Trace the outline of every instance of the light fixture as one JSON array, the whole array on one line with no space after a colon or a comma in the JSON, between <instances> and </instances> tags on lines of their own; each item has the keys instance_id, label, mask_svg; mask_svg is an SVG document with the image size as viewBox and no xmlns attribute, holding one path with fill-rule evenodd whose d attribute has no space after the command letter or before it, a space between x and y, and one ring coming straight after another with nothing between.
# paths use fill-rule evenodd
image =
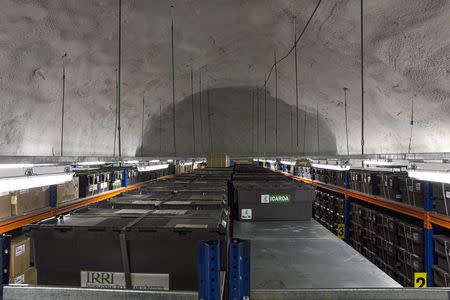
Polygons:
<instances>
[{"instance_id":1,"label":"light fixture","mask_svg":"<svg viewBox=\"0 0 450 300\"><path fill-rule=\"evenodd\" d=\"M140 162L137 160L126 160L128 161L124 161L123 163L128 164L137 164Z\"/></svg>"},{"instance_id":2,"label":"light fixture","mask_svg":"<svg viewBox=\"0 0 450 300\"><path fill-rule=\"evenodd\" d=\"M289 165L294 166L296 163L292 161L280 161L281 164Z\"/></svg>"},{"instance_id":3,"label":"light fixture","mask_svg":"<svg viewBox=\"0 0 450 300\"><path fill-rule=\"evenodd\" d=\"M346 165L342 166L340 165L322 164L311 164L312 167L325 169L341 171L346 171L350 170L350 166Z\"/></svg>"},{"instance_id":4,"label":"light fixture","mask_svg":"<svg viewBox=\"0 0 450 300\"><path fill-rule=\"evenodd\" d=\"M382 166L389 166L393 165L393 163L389 161L376 161L370 160L367 160L363 161L364 166L365 165Z\"/></svg>"},{"instance_id":5,"label":"light fixture","mask_svg":"<svg viewBox=\"0 0 450 300\"><path fill-rule=\"evenodd\" d=\"M148 162L153 163L157 163L161 161L158 159L154 159L156 160L151 160Z\"/></svg>"},{"instance_id":6,"label":"light fixture","mask_svg":"<svg viewBox=\"0 0 450 300\"><path fill-rule=\"evenodd\" d=\"M62 174L57 174L37 175L16 177L4 178L0 178L0 193L26 189L47 186L51 185L55 185L70 181L73 179L73 173L66 173Z\"/></svg>"},{"instance_id":7,"label":"light fixture","mask_svg":"<svg viewBox=\"0 0 450 300\"><path fill-rule=\"evenodd\" d=\"M28 164L22 163L24 164L0 164L0 169L7 169L24 168L30 168L34 166L34 164Z\"/></svg>"},{"instance_id":8,"label":"light fixture","mask_svg":"<svg viewBox=\"0 0 450 300\"><path fill-rule=\"evenodd\" d=\"M89 162L77 162L76 165L83 166L88 166L99 165L103 165L107 163L103 161L89 161L91 162L87 161Z\"/></svg>"},{"instance_id":9,"label":"light fixture","mask_svg":"<svg viewBox=\"0 0 450 300\"><path fill-rule=\"evenodd\" d=\"M159 165L154 165L142 166L138 166L138 171L141 172L152 171L165 169L169 167L169 164L163 164Z\"/></svg>"},{"instance_id":10,"label":"light fixture","mask_svg":"<svg viewBox=\"0 0 450 300\"><path fill-rule=\"evenodd\" d=\"M450 171L441 171L419 170L408 170L408 176L419 180L437 182L442 183L446 183L450 184Z\"/></svg>"}]
</instances>

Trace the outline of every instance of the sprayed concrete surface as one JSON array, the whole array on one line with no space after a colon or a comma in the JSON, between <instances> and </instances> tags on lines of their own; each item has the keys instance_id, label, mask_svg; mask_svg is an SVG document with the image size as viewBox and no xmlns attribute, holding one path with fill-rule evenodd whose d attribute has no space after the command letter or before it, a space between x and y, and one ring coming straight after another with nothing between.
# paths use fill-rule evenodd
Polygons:
<instances>
[{"instance_id":1,"label":"sprayed concrete surface","mask_svg":"<svg viewBox=\"0 0 450 300\"><path fill-rule=\"evenodd\" d=\"M317 122L319 126L319 149L321 153L346 153L343 99L343 87L348 87L350 153L360 153L360 83L359 0L324 0L298 48L299 69L299 147L296 141L296 126L294 60L291 55L279 65L278 76L279 122L277 150L275 146L274 76L268 81L268 120L264 123L264 108L260 107L260 131L257 138L257 114L252 118L252 90L261 86L273 60L274 47L279 58L292 46L293 34L292 16L297 15L299 33L317 2L310 0L217 0L174 1L177 122L177 144L179 154L191 154L193 150L190 69L194 70L195 115L197 152L204 152L211 147L214 151L241 154L260 152L287 154L294 152L317 153ZM66 90L65 155L113 155L115 112L115 71L117 67L118 21L118 0L2 0L0 18L0 155L59 155L62 85L62 55L68 52ZM411 104L414 100L415 120L411 152L450 151L449 126L450 33L448 27L450 16L450 1L438 0L365 0L365 16L366 152L407 152L409 143ZM172 152L170 45L170 2L161 0L123 0L122 128L124 156L138 153L151 154ZM145 99L144 140L141 140L142 95ZM199 100L199 70L202 74L202 106ZM206 97L208 88L210 92L210 123L208 118ZM267 124L268 142L262 144L264 124ZM294 128L291 132L290 110L293 110ZM162 107L161 127L159 120L160 103ZM317 104L319 109L319 123L316 117ZM258 95L261 104L263 100L261 90Z\"/></svg>"}]
</instances>

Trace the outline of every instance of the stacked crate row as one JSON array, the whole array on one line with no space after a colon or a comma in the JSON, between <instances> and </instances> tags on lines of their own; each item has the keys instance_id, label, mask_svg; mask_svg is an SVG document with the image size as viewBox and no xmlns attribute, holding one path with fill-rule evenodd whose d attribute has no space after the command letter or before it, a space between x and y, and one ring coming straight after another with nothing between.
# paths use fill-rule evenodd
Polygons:
<instances>
[{"instance_id":1,"label":"stacked crate row","mask_svg":"<svg viewBox=\"0 0 450 300\"><path fill-rule=\"evenodd\" d=\"M344 187L345 177L348 172L349 185L350 189L390 200L410 205L415 207L424 208L424 198L425 182L423 181L408 177L407 172L382 169L352 169L349 171L328 170L319 168L295 166L295 175L300 177L314 179L329 184ZM432 182L432 210L443 215L450 216L450 184L442 183Z\"/></svg>"},{"instance_id":2,"label":"stacked crate row","mask_svg":"<svg viewBox=\"0 0 450 300\"><path fill-rule=\"evenodd\" d=\"M228 202L228 187L231 176L232 169L212 170L203 169L192 173L176 176L172 180L161 181L81 209L60 217L46 220L24 227L24 233L30 237L35 250L34 260L36 265L38 284L90 287L124 288L126 276L131 275L131 288L144 289L197 290L197 254L199 240L219 240L221 249L220 267L222 272L226 269L227 246L230 234ZM101 284L99 278L103 279Z\"/></svg>"},{"instance_id":3,"label":"stacked crate row","mask_svg":"<svg viewBox=\"0 0 450 300\"><path fill-rule=\"evenodd\" d=\"M424 258L423 229L420 227L400 219L356 203L351 203L350 230L350 242L352 246L389 275L404 286L413 286L414 272L424 272Z\"/></svg>"},{"instance_id":4,"label":"stacked crate row","mask_svg":"<svg viewBox=\"0 0 450 300\"><path fill-rule=\"evenodd\" d=\"M340 197L324 192L317 190L315 200L313 204L313 215L316 220L333 233L337 234L338 225L344 223L344 199Z\"/></svg>"}]
</instances>

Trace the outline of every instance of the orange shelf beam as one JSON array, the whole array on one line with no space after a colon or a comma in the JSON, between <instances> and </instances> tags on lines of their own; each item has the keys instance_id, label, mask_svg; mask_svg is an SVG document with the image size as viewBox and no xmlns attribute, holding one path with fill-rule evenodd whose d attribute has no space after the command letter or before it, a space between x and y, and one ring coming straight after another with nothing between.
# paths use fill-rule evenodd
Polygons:
<instances>
[{"instance_id":1,"label":"orange shelf beam","mask_svg":"<svg viewBox=\"0 0 450 300\"><path fill-rule=\"evenodd\" d=\"M110 191L100 194L80 199L76 202L72 202L68 204L53 208L47 208L32 212L31 213L15 217L12 217L0 222L0 234L5 233L32 223L59 215L82 207L91 204L109 199L127 191L134 190L151 183L158 181L167 180L173 178L173 175L168 175L152 180L122 188Z\"/></svg>"}]
</instances>

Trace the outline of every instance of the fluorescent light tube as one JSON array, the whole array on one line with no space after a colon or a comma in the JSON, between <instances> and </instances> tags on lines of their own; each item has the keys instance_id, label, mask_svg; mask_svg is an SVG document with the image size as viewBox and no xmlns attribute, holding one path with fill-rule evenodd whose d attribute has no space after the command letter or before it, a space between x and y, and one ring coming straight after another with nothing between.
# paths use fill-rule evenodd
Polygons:
<instances>
[{"instance_id":1,"label":"fluorescent light tube","mask_svg":"<svg viewBox=\"0 0 450 300\"><path fill-rule=\"evenodd\" d=\"M3 178L0 179L0 193L13 191L26 189L60 184L66 182L73 180L73 173L68 173L66 174L52 174L48 175L28 176L17 177Z\"/></svg>"},{"instance_id":2,"label":"fluorescent light tube","mask_svg":"<svg viewBox=\"0 0 450 300\"><path fill-rule=\"evenodd\" d=\"M367 160L362 162L364 163L362 164L367 165L384 166L389 166L393 165L393 163L388 161L377 161Z\"/></svg>"},{"instance_id":3,"label":"fluorescent light tube","mask_svg":"<svg viewBox=\"0 0 450 300\"><path fill-rule=\"evenodd\" d=\"M103 161L92 161L90 162L77 162L76 165L85 166L99 165L103 165L107 163Z\"/></svg>"},{"instance_id":4,"label":"fluorescent light tube","mask_svg":"<svg viewBox=\"0 0 450 300\"><path fill-rule=\"evenodd\" d=\"M312 167L326 169L332 170L345 171L350 170L350 166L333 165L327 164L311 164Z\"/></svg>"},{"instance_id":5,"label":"fluorescent light tube","mask_svg":"<svg viewBox=\"0 0 450 300\"><path fill-rule=\"evenodd\" d=\"M450 184L450 172L448 171L435 171L415 170L408 170L408 176L419 180L437 182L442 183L446 183Z\"/></svg>"},{"instance_id":6,"label":"fluorescent light tube","mask_svg":"<svg viewBox=\"0 0 450 300\"><path fill-rule=\"evenodd\" d=\"M154 165L142 166L138 166L138 171L141 172L152 171L165 169L169 167L169 164L163 164L159 165Z\"/></svg>"},{"instance_id":7,"label":"fluorescent light tube","mask_svg":"<svg viewBox=\"0 0 450 300\"><path fill-rule=\"evenodd\" d=\"M125 161L122 163L129 164L137 164L140 162L137 160L127 160L129 161Z\"/></svg>"},{"instance_id":8,"label":"fluorescent light tube","mask_svg":"<svg viewBox=\"0 0 450 300\"><path fill-rule=\"evenodd\" d=\"M0 164L0 169L7 169L24 168L30 168L34 166L33 164Z\"/></svg>"},{"instance_id":9,"label":"fluorescent light tube","mask_svg":"<svg viewBox=\"0 0 450 300\"><path fill-rule=\"evenodd\" d=\"M296 164L295 162L289 161L281 161L280 160L281 164L292 165L292 166Z\"/></svg>"},{"instance_id":10,"label":"fluorescent light tube","mask_svg":"<svg viewBox=\"0 0 450 300\"><path fill-rule=\"evenodd\" d=\"M151 160L148 162L153 163L157 163L161 161L158 159L154 160Z\"/></svg>"}]
</instances>

